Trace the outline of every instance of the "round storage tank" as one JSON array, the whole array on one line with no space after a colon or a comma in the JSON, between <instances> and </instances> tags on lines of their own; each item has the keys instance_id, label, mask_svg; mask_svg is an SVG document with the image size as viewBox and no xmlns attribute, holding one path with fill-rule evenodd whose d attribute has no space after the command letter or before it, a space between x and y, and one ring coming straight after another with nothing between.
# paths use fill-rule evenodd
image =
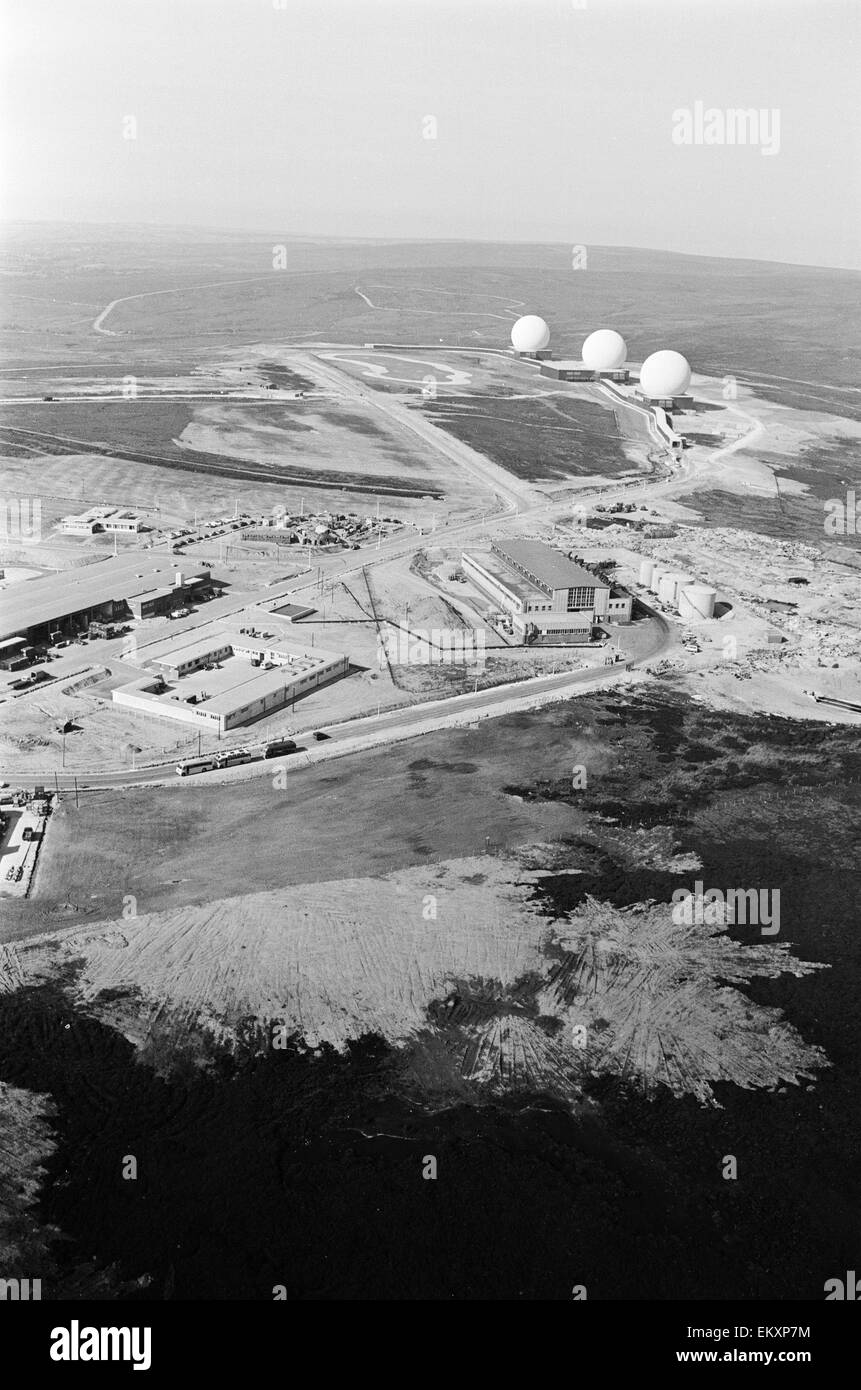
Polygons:
<instances>
[{"instance_id":1,"label":"round storage tank","mask_svg":"<svg viewBox=\"0 0 861 1390\"><path fill-rule=\"evenodd\" d=\"M641 561L639 572L639 583L644 586L648 587L651 582L655 566L652 560L645 559Z\"/></svg>"},{"instance_id":2,"label":"round storage tank","mask_svg":"<svg viewBox=\"0 0 861 1390\"><path fill-rule=\"evenodd\" d=\"M659 581L658 594L659 600L663 603L672 606L675 604L676 583L676 576L671 573L663 575Z\"/></svg>"},{"instance_id":3,"label":"round storage tank","mask_svg":"<svg viewBox=\"0 0 861 1390\"><path fill-rule=\"evenodd\" d=\"M673 575L674 583L674 594L673 601L676 606L679 604L682 590L686 587L696 583L695 576L687 573L676 573Z\"/></svg>"},{"instance_id":4,"label":"round storage tank","mask_svg":"<svg viewBox=\"0 0 861 1390\"><path fill-rule=\"evenodd\" d=\"M690 621L704 621L713 618L716 598L716 590L703 584L695 584L684 587L681 591L679 605L680 616Z\"/></svg>"},{"instance_id":5,"label":"round storage tank","mask_svg":"<svg viewBox=\"0 0 861 1390\"><path fill-rule=\"evenodd\" d=\"M664 575L665 571L656 567L653 571L652 577L650 581L649 587L652 592L657 595L659 591L660 582Z\"/></svg>"}]
</instances>

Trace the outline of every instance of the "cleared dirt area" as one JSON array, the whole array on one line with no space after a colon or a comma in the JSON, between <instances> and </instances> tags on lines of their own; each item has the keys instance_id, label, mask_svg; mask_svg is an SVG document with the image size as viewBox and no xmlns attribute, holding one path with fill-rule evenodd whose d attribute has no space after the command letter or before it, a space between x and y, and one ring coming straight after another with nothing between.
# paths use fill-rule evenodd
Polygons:
<instances>
[{"instance_id":1,"label":"cleared dirt area","mask_svg":"<svg viewBox=\"0 0 861 1390\"><path fill-rule=\"evenodd\" d=\"M442 1038L436 1057L437 1083L454 1090L463 1080L482 1090L545 1089L567 1100L579 1094L586 1079L617 1074L644 1092L660 1086L714 1104L713 1081L730 1081L751 1089L806 1078L828 1063L821 1049L807 1046L775 1010L758 1008L732 987L755 976L804 975L817 968L794 959L784 945L743 946L705 925L676 926L669 904L623 911L590 900L554 931L528 901L536 876L514 860L481 857L444 862L432 868L250 895L156 916L128 916L104 930L77 932L17 949L25 978L39 978L65 960L81 966L76 988L84 1005L110 998L109 1014L147 1054L153 1043L184 1051L202 1027L224 1041L255 1024L265 1034L340 1047L368 1032L400 1045L417 1041L429 1027ZM122 998L133 999L133 1012L125 1025Z\"/></svg>"},{"instance_id":2,"label":"cleared dirt area","mask_svg":"<svg viewBox=\"0 0 861 1390\"><path fill-rule=\"evenodd\" d=\"M636 1090L658 1087L712 1104L718 1083L767 1089L817 1076L828 1058L776 1012L738 988L758 979L802 978L815 969L798 951L816 952L809 907L818 885L799 888L810 867L802 848L827 805L850 807L853 735L809 730L803 750L793 727L711 714L678 697L645 694L631 701L618 696L423 741L419 758L401 749L296 773L285 790L267 782L239 784L217 797L193 787L64 799L50 827L35 900L7 911L8 970L34 982L79 963L78 997L160 1056L204 1031L229 1041L252 1020L265 1038L276 1023L311 1046L343 1044L369 1030L416 1051L412 1064L425 1086L448 1093L547 1087L568 1101L597 1076L621 1077ZM770 941L724 917L685 923L671 913L671 893L695 879L725 883L728 863L735 881L781 885L785 898L780 936ZM844 859L853 832L850 823L816 872L820 878ZM760 858L776 816L783 846L770 865ZM571 766L588 769L586 788L572 790ZM743 865L737 840L742 823L750 842ZM789 756L798 784L783 786Z\"/></svg>"}]
</instances>

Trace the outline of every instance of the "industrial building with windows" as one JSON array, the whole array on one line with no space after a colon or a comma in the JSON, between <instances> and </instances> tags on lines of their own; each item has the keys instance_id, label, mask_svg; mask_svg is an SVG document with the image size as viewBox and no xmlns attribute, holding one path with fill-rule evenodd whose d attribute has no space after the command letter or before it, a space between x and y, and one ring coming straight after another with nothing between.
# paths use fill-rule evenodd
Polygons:
<instances>
[{"instance_id":1,"label":"industrial building with windows","mask_svg":"<svg viewBox=\"0 0 861 1390\"><path fill-rule=\"evenodd\" d=\"M493 543L490 552L463 552L462 561L464 572L480 589L511 615L512 630L523 641L589 643L594 626L602 622L628 623L632 618L632 597L580 563L569 559L552 548L538 541L505 540Z\"/></svg>"},{"instance_id":2,"label":"industrial building with windows","mask_svg":"<svg viewBox=\"0 0 861 1390\"><path fill-rule=\"evenodd\" d=\"M171 560L156 561L138 554L114 557L38 578L26 580L0 592L0 640L10 637L25 637L37 643L49 642L56 633L69 638L86 631L91 621L104 621L131 616L142 618L168 613L178 606L209 595L221 584L207 569L186 578Z\"/></svg>"},{"instance_id":3,"label":"industrial building with windows","mask_svg":"<svg viewBox=\"0 0 861 1390\"><path fill-rule=\"evenodd\" d=\"M279 637L275 642L251 639L247 634L219 630L208 637L170 649L151 662L153 671L112 691L114 704L145 714L195 725L220 735L270 715L321 686L348 673L350 659L345 655L302 646Z\"/></svg>"},{"instance_id":4,"label":"industrial building with windows","mask_svg":"<svg viewBox=\"0 0 861 1390\"><path fill-rule=\"evenodd\" d=\"M98 534L139 534L141 527L141 518L132 512L112 507L93 507L83 513L68 515L62 518L59 524L61 531L65 534L93 535Z\"/></svg>"}]
</instances>

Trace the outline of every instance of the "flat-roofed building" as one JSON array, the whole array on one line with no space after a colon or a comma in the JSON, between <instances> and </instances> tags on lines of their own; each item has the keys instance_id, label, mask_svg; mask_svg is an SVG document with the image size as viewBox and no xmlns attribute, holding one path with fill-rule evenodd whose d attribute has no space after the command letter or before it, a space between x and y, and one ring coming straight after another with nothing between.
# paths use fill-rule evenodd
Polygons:
<instances>
[{"instance_id":1,"label":"flat-roofed building","mask_svg":"<svg viewBox=\"0 0 861 1390\"><path fill-rule=\"evenodd\" d=\"M0 668L8 670L17 670L30 664L30 658L31 649L24 638L16 637L0 641Z\"/></svg>"},{"instance_id":2,"label":"flat-roofed building","mask_svg":"<svg viewBox=\"0 0 861 1390\"><path fill-rule=\"evenodd\" d=\"M634 391L634 396L645 404L654 407L659 407L665 410L675 412L689 411L694 408L695 402L693 397L688 394L681 394L676 396L668 395L649 395L637 387Z\"/></svg>"},{"instance_id":3,"label":"flat-roofed building","mask_svg":"<svg viewBox=\"0 0 861 1390\"><path fill-rule=\"evenodd\" d=\"M176 679L234 655L232 646L225 636L219 635L187 644L157 659L152 663L155 668Z\"/></svg>"},{"instance_id":4,"label":"flat-roofed building","mask_svg":"<svg viewBox=\"0 0 861 1390\"><path fill-rule=\"evenodd\" d=\"M146 590L128 597L127 604L133 616L141 619L158 616L169 612L178 606L204 596L212 586L212 580L208 570L200 574L186 577L177 571L173 584Z\"/></svg>"},{"instance_id":5,"label":"flat-roofed building","mask_svg":"<svg viewBox=\"0 0 861 1390\"><path fill-rule=\"evenodd\" d=\"M540 369L540 375L553 379L567 381L599 381L605 379L624 383L630 381L630 372L625 367L615 370L599 370L589 367L580 360L554 360L542 362Z\"/></svg>"},{"instance_id":6,"label":"flat-roofed building","mask_svg":"<svg viewBox=\"0 0 861 1390\"><path fill-rule=\"evenodd\" d=\"M141 528L141 519L133 512L111 507L93 507L80 514L63 517L60 522L60 529L65 534L90 534L115 533L138 534Z\"/></svg>"},{"instance_id":7,"label":"flat-roofed building","mask_svg":"<svg viewBox=\"0 0 861 1390\"><path fill-rule=\"evenodd\" d=\"M464 552L462 559L464 571L478 587L510 614L514 633L523 640L556 640L579 643L589 642L594 624L601 621L630 622L632 603L631 597L610 585L606 579L541 542L512 540L494 542L489 552Z\"/></svg>"},{"instance_id":8,"label":"flat-roofed building","mask_svg":"<svg viewBox=\"0 0 861 1390\"><path fill-rule=\"evenodd\" d=\"M153 662L154 671L111 692L114 703L147 714L207 728L220 735L265 717L348 672L350 659L345 655L308 647L280 638L274 641L252 639L244 634L220 630L205 639L177 646ZM216 665L222 668L204 676L205 690L200 681L181 684L195 673Z\"/></svg>"},{"instance_id":9,"label":"flat-roofed building","mask_svg":"<svg viewBox=\"0 0 861 1390\"><path fill-rule=\"evenodd\" d=\"M50 575L23 581L0 591L0 639L11 636L25 636L41 640L52 630L59 629L66 635L86 629L90 621L106 621L129 616L153 616L221 583L207 570L186 578L176 569L174 561L137 554L112 557Z\"/></svg>"}]
</instances>

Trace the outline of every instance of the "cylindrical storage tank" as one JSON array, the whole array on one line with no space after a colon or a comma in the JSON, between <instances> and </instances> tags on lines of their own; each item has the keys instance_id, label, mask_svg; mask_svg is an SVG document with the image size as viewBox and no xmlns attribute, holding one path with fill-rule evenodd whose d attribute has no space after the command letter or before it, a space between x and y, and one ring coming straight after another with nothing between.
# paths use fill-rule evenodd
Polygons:
<instances>
[{"instance_id":1,"label":"cylindrical storage tank","mask_svg":"<svg viewBox=\"0 0 861 1390\"><path fill-rule=\"evenodd\" d=\"M651 582L655 566L653 561L649 559L645 559L641 561L639 572L639 583L643 586L648 587Z\"/></svg>"},{"instance_id":2,"label":"cylindrical storage tank","mask_svg":"<svg viewBox=\"0 0 861 1390\"><path fill-rule=\"evenodd\" d=\"M673 606L675 602L676 582L676 576L671 573L664 573L660 579L658 589L658 597L661 602L668 605Z\"/></svg>"},{"instance_id":3,"label":"cylindrical storage tank","mask_svg":"<svg viewBox=\"0 0 861 1390\"><path fill-rule=\"evenodd\" d=\"M652 577L650 581L649 588L653 593L658 594L659 590L660 581L665 572L664 570L656 567L653 571Z\"/></svg>"},{"instance_id":4,"label":"cylindrical storage tank","mask_svg":"<svg viewBox=\"0 0 861 1390\"><path fill-rule=\"evenodd\" d=\"M695 622L708 620L713 618L716 598L716 590L703 584L692 584L683 588L680 595L679 608L680 616L684 619Z\"/></svg>"},{"instance_id":5,"label":"cylindrical storage tank","mask_svg":"<svg viewBox=\"0 0 861 1390\"><path fill-rule=\"evenodd\" d=\"M676 573L672 576L674 581L674 590L673 603L678 607L682 590L696 582L695 576L687 573Z\"/></svg>"}]
</instances>

